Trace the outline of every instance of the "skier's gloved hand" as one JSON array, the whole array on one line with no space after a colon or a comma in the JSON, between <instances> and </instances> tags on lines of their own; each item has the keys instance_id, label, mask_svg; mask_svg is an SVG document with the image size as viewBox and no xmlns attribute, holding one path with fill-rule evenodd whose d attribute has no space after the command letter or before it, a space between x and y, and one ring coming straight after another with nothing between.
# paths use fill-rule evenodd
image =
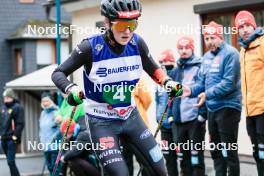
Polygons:
<instances>
[{"instance_id":1,"label":"skier's gloved hand","mask_svg":"<svg viewBox=\"0 0 264 176\"><path fill-rule=\"evenodd\" d=\"M167 79L164 83L164 85L165 89L169 92L169 96L172 97L177 97L182 95L183 93L182 85L180 83L176 82L171 79Z\"/></svg>"},{"instance_id":2,"label":"skier's gloved hand","mask_svg":"<svg viewBox=\"0 0 264 176\"><path fill-rule=\"evenodd\" d=\"M83 99L85 98L83 91L77 86L75 85L71 87L68 90L69 93L68 94L67 101L70 105L75 106L76 106L83 103Z\"/></svg>"}]
</instances>

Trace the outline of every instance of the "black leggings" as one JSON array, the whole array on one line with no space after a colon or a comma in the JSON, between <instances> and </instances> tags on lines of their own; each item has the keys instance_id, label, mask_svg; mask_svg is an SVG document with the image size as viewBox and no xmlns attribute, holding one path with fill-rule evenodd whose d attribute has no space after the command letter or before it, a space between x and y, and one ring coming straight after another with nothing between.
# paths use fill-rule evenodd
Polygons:
<instances>
[{"instance_id":1,"label":"black leggings","mask_svg":"<svg viewBox=\"0 0 264 176\"><path fill-rule=\"evenodd\" d=\"M196 118L195 120L183 123L173 123L172 126L172 130L175 142L176 142L179 147L179 151L177 151L178 159L180 162L181 173L185 176L204 176L205 174L204 152L202 146L202 141L204 141L205 131L205 123L203 122L199 122ZM191 149L192 147L188 149L184 149L183 144L187 144L192 142L195 146L196 144L198 148Z\"/></svg>"},{"instance_id":2,"label":"black leggings","mask_svg":"<svg viewBox=\"0 0 264 176\"><path fill-rule=\"evenodd\" d=\"M168 175L171 176L177 176L179 175L178 172L177 155L176 150L172 150L169 148L171 144L175 143L174 142L172 129L169 129L161 128L161 139L163 146L162 144L162 149L164 157L166 161L166 166L168 171Z\"/></svg>"},{"instance_id":3,"label":"black leggings","mask_svg":"<svg viewBox=\"0 0 264 176\"><path fill-rule=\"evenodd\" d=\"M137 109L135 109L127 120L105 120L94 118L89 118L89 127L91 132L92 142L101 146L103 146L103 149L95 151L99 160L107 174L111 176L129 176L128 168L120 150L120 146L119 142L121 137L126 139L131 143L139 150L141 155L144 157L155 173L153 176L166 176L167 174L162 153L158 145L150 131L146 126L142 120Z\"/></svg>"},{"instance_id":4,"label":"black leggings","mask_svg":"<svg viewBox=\"0 0 264 176\"><path fill-rule=\"evenodd\" d=\"M93 176L100 176L100 173L99 169L98 169L91 164L85 160L81 158L80 158L77 157L73 159L68 162L68 165L75 174L75 175L80 176L88 176L86 175Z\"/></svg>"},{"instance_id":5,"label":"black leggings","mask_svg":"<svg viewBox=\"0 0 264 176\"><path fill-rule=\"evenodd\" d=\"M214 147L215 150L211 150L211 156L214 161L214 165L216 176L226 176L228 172L228 176L240 176L240 165L238 155L238 145L237 147L238 130L241 112L235 109L231 108L224 108L214 112L208 112L208 124L210 139L211 143L219 147Z\"/></svg>"},{"instance_id":6,"label":"black leggings","mask_svg":"<svg viewBox=\"0 0 264 176\"><path fill-rule=\"evenodd\" d=\"M247 116L246 122L247 126L247 130L249 137L250 137L253 149L253 156L255 159L257 166L258 176L264 176L264 129L263 131L264 125L264 114L260 115L248 117Z\"/></svg>"}]
</instances>

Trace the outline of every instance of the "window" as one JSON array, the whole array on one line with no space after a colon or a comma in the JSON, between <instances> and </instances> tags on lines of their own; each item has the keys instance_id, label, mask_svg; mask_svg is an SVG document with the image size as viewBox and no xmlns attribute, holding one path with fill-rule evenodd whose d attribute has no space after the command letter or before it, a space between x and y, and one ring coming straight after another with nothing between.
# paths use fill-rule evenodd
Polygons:
<instances>
[{"instance_id":1,"label":"window","mask_svg":"<svg viewBox=\"0 0 264 176\"><path fill-rule=\"evenodd\" d=\"M18 75L18 76L23 74L23 65L22 50L20 49L15 49L15 74Z\"/></svg>"},{"instance_id":2,"label":"window","mask_svg":"<svg viewBox=\"0 0 264 176\"><path fill-rule=\"evenodd\" d=\"M37 43L37 62L38 68L41 68L48 65L57 63L56 62L56 40L39 40ZM62 40L61 43L61 63L63 63L69 56L69 44L67 40Z\"/></svg>"},{"instance_id":3,"label":"window","mask_svg":"<svg viewBox=\"0 0 264 176\"><path fill-rule=\"evenodd\" d=\"M262 11L253 11L253 15L254 15L256 20L257 26L261 26L264 27L264 10L260 10Z\"/></svg>"},{"instance_id":4,"label":"window","mask_svg":"<svg viewBox=\"0 0 264 176\"><path fill-rule=\"evenodd\" d=\"M218 13L206 14L202 16L202 24L204 25L208 24L212 20L220 24L222 24L225 28L226 26L225 32L230 30L227 28L230 27L234 27L235 25L235 17L239 10L235 10L235 11L224 13ZM255 10L251 10L249 9L248 11L252 12L255 17L257 25L263 27L264 25L264 9ZM224 35L224 39L226 42L239 49L240 47L238 43L238 35L236 34L232 34L228 32L226 33L229 33ZM205 48L204 46L204 51L206 51Z\"/></svg>"},{"instance_id":5,"label":"window","mask_svg":"<svg viewBox=\"0 0 264 176\"><path fill-rule=\"evenodd\" d=\"M26 3L24 4L29 3L34 3L34 0L19 0L20 3Z\"/></svg>"},{"instance_id":6,"label":"window","mask_svg":"<svg viewBox=\"0 0 264 176\"><path fill-rule=\"evenodd\" d=\"M55 42L51 40L41 40L37 42L37 65L41 67L42 66L51 65L49 64L55 63Z\"/></svg>"}]
</instances>

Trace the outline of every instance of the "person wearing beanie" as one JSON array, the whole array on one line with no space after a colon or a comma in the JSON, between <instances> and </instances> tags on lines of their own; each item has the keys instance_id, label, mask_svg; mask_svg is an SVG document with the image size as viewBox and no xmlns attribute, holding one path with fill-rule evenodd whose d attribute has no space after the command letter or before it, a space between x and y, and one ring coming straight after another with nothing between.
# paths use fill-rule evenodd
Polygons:
<instances>
[{"instance_id":1,"label":"person wearing beanie","mask_svg":"<svg viewBox=\"0 0 264 176\"><path fill-rule=\"evenodd\" d=\"M16 147L21 141L21 137L24 126L24 110L22 106L20 104L18 100L16 95L12 89L6 89L3 93L3 99L4 103L2 107L1 108L0 129L0 134L1 144L7 159L7 162L10 170L11 176L19 176L20 174L15 161Z\"/></svg>"},{"instance_id":2,"label":"person wearing beanie","mask_svg":"<svg viewBox=\"0 0 264 176\"><path fill-rule=\"evenodd\" d=\"M195 107L192 105L197 103L198 99L197 97L192 98L188 97L183 97L179 99L174 99L171 106L168 114L173 117L171 124L175 144L181 144L188 143L188 141L193 141L196 146L196 144L202 146L202 142L204 139L205 133L205 129L206 111L205 107ZM172 79L182 84L190 86L195 84L198 80L198 74L202 61L194 53L194 41L191 37L183 36L178 39L177 45L177 50L180 57L179 58L176 63L178 65L168 74ZM184 175L201 176L205 176L205 171L204 156L202 147L199 149L185 149L180 145L178 145L177 157L180 162L181 173Z\"/></svg>"},{"instance_id":3,"label":"person wearing beanie","mask_svg":"<svg viewBox=\"0 0 264 176\"><path fill-rule=\"evenodd\" d=\"M256 23L255 18L252 13L248 12L250 11L243 10L241 12L240 10L236 16L235 20L235 24L238 29L241 25L247 24L249 24L255 29L257 27Z\"/></svg>"},{"instance_id":4,"label":"person wearing beanie","mask_svg":"<svg viewBox=\"0 0 264 176\"><path fill-rule=\"evenodd\" d=\"M171 115L167 114L166 118L164 119L162 124L161 127L161 135L162 147L161 147L163 155L166 161L166 167L168 171L168 175L171 176L178 176L179 172L178 174L177 153L173 150L169 150L169 146L174 143L173 136L173 135L171 127L171 123L172 119ZM156 110L156 119L157 123L159 122L166 107L168 100L169 97L167 91L163 88L157 85L155 94ZM173 51L169 49L165 49L167 50L162 51L158 59L160 64L164 71L168 74L175 66L176 61L173 54Z\"/></svg>"},{"instance_id":5,"label":"person wearing beanie","mask_svg":"<svg viewBox=\"0 0 264 176\"><path fill-rule=\"evenodd\" d=\"M9 97L13 99L17 99L17 97L15 93L12 89L8 88L3 92L3 97Z\"/></svg>"},{"instance_id":6,"label":"person wearing beanie","mask_svg":"<svg viewBox=\"0 0 264 176\"><path fill-rule=\"evenodd\" d=\"M257 165L258 175L263 176L264 174L264 113L264 92L263 88L264 76L264 30L256 25L255 17L249 12L244 10L238 13L235 19L235 23L238 30L239 38L239 42L241 46L240 54L241 74L241 79L243 103L245 108L247 131L253 146L253 156L256 161Z\"/></svg>"},{"instance_id":7,"label":"person wearing beanie","mask_svg":"<svg viewBox=\"0 0 264 176\"><path fill-rule=\"evenodd\" d=\"M199 103L195 106L201 106L205 101L208 112L208 126L210 138L210 142L215 145L222 146L221 149L215 147L215 150L211 150L211 155L214 162L215 171L217 176L229 175L230 176L240 176L240 171L239 160L237 150L238 127L239 125L241 113L240 65L239 60L239 53L235 48L223 41L223 26L212 21L205 27L203 35L204 35L204 41L206 46L209 51L204 54L203 61L199 75L199 79L198 83L192 86L184 86L184 96L199 97Z\"/></svg>"},{"instance_id":8,"label":"person wearing beanie","mask_svg":"<svg viewBox=\"0 0 264 176\"><path fill-rule=\"evenodd\" d=\"M224 39L223 34L224 34L223 31L224 33L223 25L217 23L213 21L210 22L210 23L204 26L203 31L203 35L206 36L213 35L218 37L223 40Z\"/></svg>"},{"instance_id":9,"label":"person wearing beanie","mask_svg":"<svg viewBox=\"0 0 264 176\"><path fill-rule=\"evenodd\" d=\"M58 109L54 102L53 101L52 95L48 92L43 92L41 96L41 106L43 110L42 111L40 115L39 122L39 133L40 143L45 146L44 151L45 164L46 164L49 171L50 175L52 174L56 159L59 149L59 141L61 137L59 129L59 125L55 122L55 114ZM58 176L61 168L61 164L59 164L57 171L55 175Z\"/></svg>"}]
</instances>

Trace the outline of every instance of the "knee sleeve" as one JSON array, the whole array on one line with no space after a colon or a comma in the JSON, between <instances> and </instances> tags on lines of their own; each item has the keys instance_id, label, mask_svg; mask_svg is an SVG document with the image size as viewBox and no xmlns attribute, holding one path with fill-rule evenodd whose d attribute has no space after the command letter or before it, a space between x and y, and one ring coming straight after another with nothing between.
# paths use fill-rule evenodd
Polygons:
<instances>
[{"instance_id":1,"label":"knee sleeve","mask_svg":"<svg viewBox=\"0 0 264 176\"><path fill-rule=\"evenodd\" d=\"M177 152L177 159L180 161L184 160L183 159L183 153L181 152Z\"/></svg>"},{"instance_id":2,"label":"knee sleeve","mask_svg":"<svg viewBox=\"0 0 264 176\"><path fill-rule=\"evenodd\" d=\"M191 151L191 161L192 165L198 165L199 164L198 151Z\"/></svg>"},{"instance_id":3,"label":"knee sleeve","mask_svg":"<svg viewBox=\"0 0 264 176\"><path fill-rule=\"evenodd\" d=\"M264 160L264 144L258 144L258 150L259 148L258 152L258 156L260 160Z\"/></svg>"},{"instance_id":4,"label":"knee sleeve","mask_svg":"<svg viewBox=\"0 0 264 176\"><path fill-rule=\"evenodd\" d=\"M228 153L226 149L224 147L221 151L223 157L226 158L228 157Z\"/></svg>"}]
</instances>

